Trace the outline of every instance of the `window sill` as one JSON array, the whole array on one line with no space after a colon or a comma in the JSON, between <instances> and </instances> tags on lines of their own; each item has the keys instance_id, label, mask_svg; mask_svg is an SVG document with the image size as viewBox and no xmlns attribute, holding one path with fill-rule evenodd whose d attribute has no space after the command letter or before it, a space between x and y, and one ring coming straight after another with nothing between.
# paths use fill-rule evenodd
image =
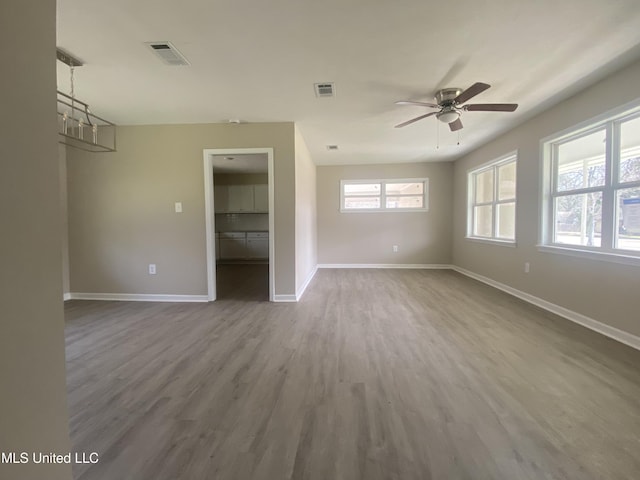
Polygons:
<instances>
[{"instance_id":1,"label":"window sill","mask_svg":"<svg viewBox=\"0 0 640 480\"><path fill-rule=\"evenodd\" d=\"M472 242L486 244L504 246L508 247L515 248L517 245L515 241L503 240L487 238L477 237L471 237L467 236L465 239Z\"/></svg>"},{"instance_id":2,"label":"window sill","mask_svg":"<svg viewBox=\"0 0 640 480\"><path fill-rule=\"evenodd\" d=\"M428 208L419 208L408 209L394 208L396 209L389 208L381 209L340 209L340 213L421 213L428 212Z\"/></svg>"},{"instance_id":3,"label":"window sill","mask_svg":"<svg viewBox=\"0 0 640 480\"><path fill-rule=\"evenodd\" d=\"M538 251L548 253L572 256L575 257L626 265L633 265L640 266L640 256L628 255L618 253L594 251L590 250L585 250L577 248L571 248L554 245L537 245Z\"/></svg>"}]
</instances>

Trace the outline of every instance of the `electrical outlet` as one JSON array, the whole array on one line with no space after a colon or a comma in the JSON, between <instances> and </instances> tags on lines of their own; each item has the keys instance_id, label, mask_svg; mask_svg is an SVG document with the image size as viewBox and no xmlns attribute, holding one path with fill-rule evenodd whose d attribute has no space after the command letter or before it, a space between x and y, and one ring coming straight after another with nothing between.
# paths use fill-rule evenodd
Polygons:
<instances>
[{"instance_id":1,"label":"electrical outlet","mask_svg":"<svg viewBox=\"0 0 640 480\"><path fill-rule=\"evenodd\" d=\"M182 206L182 202L175 202L175 212L178 213L182 213L183 209Z\"/></svg>"},{"instance_id":2,"label":"electrical outlet","mask_svg":"<svg viewBox=\"0 0 640 480\"><path fill-rule=\"evenodd\" d=\"M530 264L529 262L525 262L524 267L524 273L529 273L530 271Z\"/></svg>"},{"instance_id":3,"label":"electrical outlet","mask_svg":"<svg viewBox=\"0 0 640 480\"><path fill-rule=\"evenodd\" d=\"M393 245L393 252L396 253L398 252L398 245Z\"/></svg>"},{"instance_id":4,"label":"electrical outlet","mask_svg":"<svg viewBox=\"0 0 640 480\"><path fill-rule=\"evenodd\" d=\"M148 269L148 273L151 275L155 275L156 273L156 264L149 264Z\"/></svg>"}]
</instances>

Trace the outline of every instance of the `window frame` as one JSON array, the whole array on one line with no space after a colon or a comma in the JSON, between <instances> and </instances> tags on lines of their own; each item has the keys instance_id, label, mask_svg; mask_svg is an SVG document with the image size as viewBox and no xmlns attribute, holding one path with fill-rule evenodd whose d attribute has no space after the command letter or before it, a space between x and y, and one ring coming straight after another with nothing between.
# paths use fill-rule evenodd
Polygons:
<instances>
[{"instance_id":1,"label":"window frame","mask_svg":"<svg viewBox=\"0 0 640 480\"><path fill-rule=\"evenodd\" d=\"M541 170L539 214L540 219L538 244L536 248L540 251L626 264L640 265L640 250L632 250L615 247L617 236L615 228L618 222L618 191L630 188L640 188L640 181L620 182L620 164L624 156L620 146L622 124L632 120L640 119L640 100L636 100L598 116L540 140ZM603 186L586 187L558 192L557 186L558 182L557 167L558 157L557 153L559 145L582 138L603 129L605 133L605 178ZM556 226L556 210L554 206L557 198L568 195L588 194L602 191L600 246L577 245L555 242Z\"/></svg>"},{"instance_id":2,"label":"window frame","mask_svg":"<svg viewBox=\"0 0 640 480\"><path fill-rule=\"evenodd\" d=\"M467 225L465 239L476 242L515 247L517 244L517 203L518 151L515 150L490 161L467 170ZM510 239L496 236L498 227L497 216L498 205L507 204L514 203L514 238ZM507 199L499 200L499 189L498 172L499 168L514 162L516 173L516 183L514 191L514 196ZM489 237L474 235L475 213L475 208L479 206L488 206L489 204L492 208L492 235ZM476 192L476 176L489 171L493 171L493 199L489 202L475 202Z\"/></svg>"},{"instance_id":3,"label":"window frame","mask_svg":"<svg viewBox=\"0 0 640 480\"><path fill-rule=\"evenodd\" d=\"M408 178L366 179L340 179L340 202L339 209L340 213L360 213L407 212L416 213L429 211L429 179L425 177L421 178ZM386 185L396 183L423 183L423 208L386 208ZM375 208L349 209L344 207L345 198L353 197L357 195L345 195L345 185L370 184L376 183L380 183L380 208ZM420 196L417 194L405 195L408 196ZM404 196L395 194L390 196Z\"/></svg>"}]
</instances>

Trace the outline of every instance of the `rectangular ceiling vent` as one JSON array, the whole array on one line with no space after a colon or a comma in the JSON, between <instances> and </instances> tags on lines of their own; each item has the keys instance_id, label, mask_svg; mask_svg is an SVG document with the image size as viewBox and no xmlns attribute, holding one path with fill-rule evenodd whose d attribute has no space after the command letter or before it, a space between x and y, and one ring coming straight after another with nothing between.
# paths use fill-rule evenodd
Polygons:
<instances>
[{"instance_id":1,"label":"rectangular ceiling vent","mask_svg":"<svg viewBox=\"0 0 640 480\"><path fill-rule=\"evenodd\" d=\"M335 89L333 83L325 82L327 83L318 83L314 84L315 92L317 97L333 97Z\"/></svg>"},{"instance_id":2,"label":"rectangular ceiling vent","mask_svg":"<svg viewBox=\"0 0 640 480\"><path fill-rule=\"evenodd\" d=\"M173 66L188 66L190 64L182 54L169 42L163 41L165 42L148 42L146 43L149 47L165 64Z\"/></svg>"}]
</instances>

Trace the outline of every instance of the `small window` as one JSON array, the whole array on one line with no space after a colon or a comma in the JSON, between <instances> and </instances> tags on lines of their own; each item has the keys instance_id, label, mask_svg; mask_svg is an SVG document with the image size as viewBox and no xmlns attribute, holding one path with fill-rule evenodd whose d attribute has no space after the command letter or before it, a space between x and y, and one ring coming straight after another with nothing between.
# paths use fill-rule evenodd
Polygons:
<instances>
[{"instance_id":1,"label":"small window","mask_svg":"<svg viewBox=\"0 0 640 480\"><path fill-rule=\"evenodd\" d=\"M513 243L515 242L516 188L516 154L510 154L468 172L468 191L469 197L467 238Z\"/></svg>"},{"instance_id":2,"label":"small window","mask_svg":"<svg viewBox=\"0 0 640 480\"><path fill-rule=\"evenodd\" d=\"M358 212L405 211L428 211L428 178L414 179L360 180L341 180L341 212Z\"/></svg>"}]
</instances>

